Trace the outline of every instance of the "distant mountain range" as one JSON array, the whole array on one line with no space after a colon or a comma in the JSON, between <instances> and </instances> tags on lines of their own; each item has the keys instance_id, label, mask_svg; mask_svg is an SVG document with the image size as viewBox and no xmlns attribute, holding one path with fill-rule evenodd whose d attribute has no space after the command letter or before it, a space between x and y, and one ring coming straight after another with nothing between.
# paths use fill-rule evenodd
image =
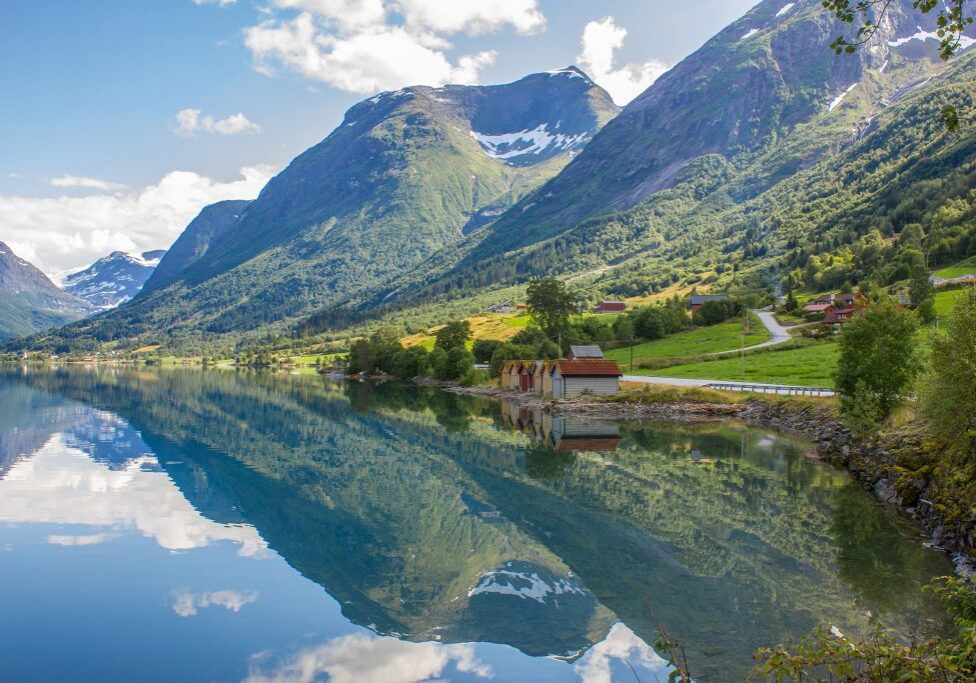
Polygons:
<instances>
[{"instance_id":1,"label":"distant mountain range","mask_svg":"<svg viewBox=\"0 0 976 683\"><path fill-rule=\"evenodd\" d=\"M59 326L91 314L95 310L88 302L62 291L43 273L33 265L15 255L7 245L0 241L0 340L28 335L49 328Z\"/></svg>"},{"instance_id":2,"label":"distant mountain range","mask_svg":"<svg viewBox=\"0 0 976 683\"><path fill-rule=\"evenodd\" d=\"M42 346L84 340L160 338L176 346L191 339L225 346L275 333L332 331L357 320L424 306L433 310L542 275L572 276L574 287L606 297L646 295L674 285L771 290L791 270L803 268L810 254L838 253L876 227L888 235L937 215L946 254L965 248L967 211L939 211L976 188L976 128L970 124L951 136L940 127L940 109L951 101L965 113L976 110L976 51L967 37L963 53L947 63L939 59L934 16L916 13L910 0L895 0L873 40L854 55L835 56L829 43L851 27L836 23L816 0L764 0L672 69L619 113L606 93L575 67L532 75L505 86L414 87L378 95L353 106L335 132L294 160L253 202L225 202L205 209L187 229L134 300L103 316L30 343Z\"/></svg>"},{"instance_id":3,"label":"distant mountain range","mask_svg":"<svg viewBox=\"0 0 976 683\"><path fill-rule=\"evenodd\" d=\"M63 290L87 301L98 309L109 309L129 300L138 294L165 254L166 250L157 250L136 254L130 254L117 251L99 260L84 270L70 274L65 279Z\"/></svg>"}]
</instances>

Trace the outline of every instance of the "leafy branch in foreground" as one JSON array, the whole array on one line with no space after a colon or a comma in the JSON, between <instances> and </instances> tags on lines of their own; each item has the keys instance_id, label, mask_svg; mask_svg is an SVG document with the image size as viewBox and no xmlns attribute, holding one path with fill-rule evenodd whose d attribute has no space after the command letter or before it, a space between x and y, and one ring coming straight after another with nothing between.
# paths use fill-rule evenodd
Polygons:
<instances>
[{"instance_id":1,"label":"leafy branch in foreground","mask_svg":"<svg viewBox=\"0 0 976 683\"><path fill-rule=\"evenodd\" d=\"M860 642L850 641L836 627L824 626L819 629L810 644L793 648L763 648L757 652L756 659L761 662L758 673L764 680L787 681L813 680L830 681L943 681L948 682L976 679L976 586L969 578L941 577L931 586L952 612L958 627L957 636L920 641L901 642L888 632L879 628L871 638Z\"/></svg>"},{"instance_id":2,"label":"leafy branch in foreground","mask_svg":"<svg viewBox=\"0 0 976 683\"><path fill-rule=\"evenodd\" d=\"M822 6L841 21L852 24L860 17L864 19L851 40L841 35L830 44L837 54L853 53L872 40L880 29L887 14L895 0L823 0ZM928 13L938 8L937 27L936 34L940 41L940 58L947 61L963 48L963 37L966 30L974 21L973 17L966 14L965 7L969 0L913 0L912 7L923 13ZM954 131L959 128L958 110L950 104L940 113L947 130Z\"/></svg>"}]
</instances>

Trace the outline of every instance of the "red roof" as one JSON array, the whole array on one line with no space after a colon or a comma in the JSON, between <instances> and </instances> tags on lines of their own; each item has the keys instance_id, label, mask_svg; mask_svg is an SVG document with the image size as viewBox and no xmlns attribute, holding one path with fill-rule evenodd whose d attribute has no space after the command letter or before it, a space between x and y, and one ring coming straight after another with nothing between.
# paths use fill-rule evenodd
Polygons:
<instances>
[{"instance_id":1,"label":"red roof","mask_svg":"<svg viewBox=\"0 0 976 683\"><path fill-rule=\"evenodd\" d=\"M854 314L855 310L853 307L848 309L836 310L828 312L825 316L822 322L828 324L833 324L840 323L849 318Z\"/></svg>"},{"instance_id":2,"label":"red roof","mask_svg":"<svg viewBox=\"0 0 976 683\"><path fill-rule=\"evenodd\" d=\"M579 360L558 360L555 362L559 372L563 376L600 376L619 377L623 374L620 370L616 361L610 360L581 359Z\"/></svg>"}]
</instances>

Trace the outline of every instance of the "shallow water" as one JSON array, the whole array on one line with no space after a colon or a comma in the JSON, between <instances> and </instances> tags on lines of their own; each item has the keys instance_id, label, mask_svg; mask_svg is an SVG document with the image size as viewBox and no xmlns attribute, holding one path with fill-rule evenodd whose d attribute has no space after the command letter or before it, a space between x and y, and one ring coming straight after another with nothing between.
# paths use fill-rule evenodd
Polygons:
<instances>
[{"instance_id":1,"label":"shallow water","mask_svg":"<svg viewBox=\"0 0 976 683\"><path fill-rule=\"evenodd\" d=\"M808 443L734 423L605 423L553 418L514 407L415 387L334 382L317 377L226 372L76 370L0 372L0 681L319 681L665 681L668 655L651 647L662 629L682 644L695 676L712 681L740 680L750 672L755 648L803 639L825 621L856 637L880 624L903 633L933 633L947 629L946 615L921 585L952 570L946 558L923 548L916 530L894 518L842 473L807 459Z\"/></svg>"}]
</instances>

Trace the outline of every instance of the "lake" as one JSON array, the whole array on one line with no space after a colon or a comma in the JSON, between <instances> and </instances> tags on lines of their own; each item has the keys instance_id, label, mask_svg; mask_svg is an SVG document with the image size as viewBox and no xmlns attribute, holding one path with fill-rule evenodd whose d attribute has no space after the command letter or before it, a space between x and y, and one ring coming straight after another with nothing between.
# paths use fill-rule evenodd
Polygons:
<instances>
[{"instance_id":1,"label":"lake","mask_svg":"<svg viewBox=\"0 0 976 683\"><path fill-rule=\"evenodd\" d=\"M880 625L904 633L934 634L949 628L946 615L924 584L953 570L946 557L923 548L919 531L886 511L844 473L809 459L808 442L735 423L615 423L556 418L500 403L396 384L349 383L316 376L224 371L75 370L11 369L0 374L0 681L314 681L402 683L417 681L666 681L668 654L653 649L662 631L680 643L696 676L711 681L741 680L751 672L755 648L802 640L826 622L855 637Z\"/></svg>"}]
</instances>

